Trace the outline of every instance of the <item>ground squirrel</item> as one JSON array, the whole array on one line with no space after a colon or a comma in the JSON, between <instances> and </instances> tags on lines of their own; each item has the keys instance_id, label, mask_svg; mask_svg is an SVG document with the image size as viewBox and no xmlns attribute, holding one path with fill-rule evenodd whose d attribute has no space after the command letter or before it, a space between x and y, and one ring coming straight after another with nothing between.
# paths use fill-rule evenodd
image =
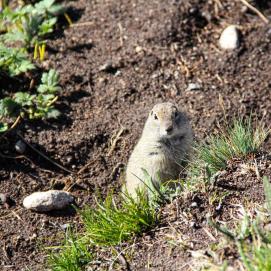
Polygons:
<instances>
[{"instance_id":1,"label":"ground squirrel","mask_svg":"<svg viewBox=\"0 0 271 271\"><path fill-rule=\"evenodd\" d=\"M135 189L140 186L141 188L145 184L140 180L144 180L144 174L142 169L146 170L156 184L170 180L174 180L178 179L182 166L182 162L187 159L187 156L192 144L193 136L192 130L187 117L184 113L180 112L176 106L169 102L156 104L150 112L144 127L143 132L139 141L135 147L129 159L126 171L126 186L127 192L133 196L135 196Z\"/></svg>"}]
</instances>

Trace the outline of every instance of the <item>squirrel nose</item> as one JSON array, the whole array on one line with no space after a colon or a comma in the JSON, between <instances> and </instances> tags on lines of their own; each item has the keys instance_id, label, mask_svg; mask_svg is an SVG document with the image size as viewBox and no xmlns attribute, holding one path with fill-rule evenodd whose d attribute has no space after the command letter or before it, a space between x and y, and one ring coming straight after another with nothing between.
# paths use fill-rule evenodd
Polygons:
<instances>
[{"instance_id":1,"label":"squirrel nose","mask_svg":"<svg viewBox=\"0 0 271 271\"><path fill-rule=\"evenodd\" d=\"M166 128L166 131L168 134L172 132L173 130L173 126L170 126Z\"/></svg>"}]
</instances>

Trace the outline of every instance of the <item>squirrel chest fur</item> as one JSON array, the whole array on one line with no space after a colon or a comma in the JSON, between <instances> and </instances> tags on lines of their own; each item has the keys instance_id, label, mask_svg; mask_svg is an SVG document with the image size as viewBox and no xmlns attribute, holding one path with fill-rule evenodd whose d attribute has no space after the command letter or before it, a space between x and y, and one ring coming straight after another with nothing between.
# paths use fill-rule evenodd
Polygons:
<instances>
[{"instance_id":1,"label":"squirrel chest fur","mask_svg":"<svg viewBox=\"0 0 271 271\"><path fill-rule=\"evenodd\" d=\"M144 173L142 169L146 170L156 184L170 180L174 180L178 179L182 166L182 162L186 160L193 140L192 130L186 115L178 110L176 106L171 103L161 103L154 106L149 115L144 127L143 132L139 141L135 147L129 159L126 172L126 189L129 194L134 195L138 187L144 186Z\"/></svg>"}]
</instances>

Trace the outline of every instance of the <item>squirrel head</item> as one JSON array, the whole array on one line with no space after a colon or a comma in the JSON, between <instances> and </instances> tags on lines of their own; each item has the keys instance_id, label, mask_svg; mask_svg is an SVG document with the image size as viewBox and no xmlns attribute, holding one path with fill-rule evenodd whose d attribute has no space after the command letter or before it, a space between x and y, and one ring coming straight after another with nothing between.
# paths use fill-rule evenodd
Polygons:
<instances>
[{"instance_id":1,"label":"squirrel head","mask_svg":"<svg viewBox=\"0 0 271 271\"><path fill-rule=\"evenodd\" d=\"M146 123L147 128L153 135L159 139L162 138L170 138L181 134L185 134L186 130L189 126L188 120L184 113L180 112L176 106L169 102L164 103L160 103L155 105L150 112L148 119Z\"/></svg>"}]
</instances>

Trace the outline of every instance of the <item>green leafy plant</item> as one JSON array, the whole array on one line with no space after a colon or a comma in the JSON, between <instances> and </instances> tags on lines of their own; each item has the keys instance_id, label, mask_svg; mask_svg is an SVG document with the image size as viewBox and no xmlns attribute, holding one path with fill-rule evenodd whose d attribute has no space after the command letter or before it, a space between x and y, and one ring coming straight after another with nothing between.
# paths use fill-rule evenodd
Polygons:
<instances>
[{"instance_id":1,"label":"green leafy plant","mask_svg":"<svg viewBox=\"0 0 271 271\"><path fill-rule=\"evenodd\" d=\"M23 116L27 115L30 119L41 118L56 118L61 114L58 110L53 107L53 103L55 102L57 98L56 94L60 91L59 80L59 75L55 70L51 69L48 73L43 73L41 83L37 89L38 94L31 94L24 92L17 92L14 96L14 101L21 106L21 115Z\"/></svg>"},{"instance_id":2,"label":"green leafy plant","mask_svg":"<svg viewBox=\"0 0 271 271\"><path fill-rule=\"evenodd\" d=\"M42 81L37 90L37 94L31 94L27 92L19 92L15 93L13 97L7 97L0 100L0 118L8 117L12 118L20 116L23 117L28 117L29 119L50 118L56 118L61 114L53 105L57 99L57 94L60 90L59 81L59 76L55 70L51 70L47 73L43 73L42 77ZM0 132L7 131L7 123L0 123Z\"/></svg>"},{"instance_id":3,"label":"green leafy plant","mask_svg":"<svg viewBox=\"0 0 271 271\"><path fill-rule=\"evenodd\" d=\"M46 35L52 32L57 21L57 16L65 11L65 8L54 0L43 0L34 4L30 4L11 9L6 3L2 7L3 9L0 14L0 18L1 24L0 29L2 34L0 36L0 65L1 73L4 73L11 77L17 76L35 68L34 64L30 61L26 50L34 46L34 59L39 57L42 61L45 55L46 41L45 42ZM60 112L55 109L53 105L57 99L57 92L60 91L59 82L59 76L55 70L51 70L47 73L43 73L40 86L37 89L37 93L31 93L27 91L18 91L13 95L9 95L5 93L7 97L0 100L0 132L6 131L8 127L6 118L23 117L27 117L31 119L46 118L55 118L59 116ZM8 46L4 45L3 40Z\"/></svg>"},{"instance_id":4,"label":"green leafy plant","mask_svg":"<svg viewBox=\"0 0 271 271\"><path fill-rule=\"evenodd\" d=\"M18 105L13 99L9 98L5 98L1 100L0 101L0 116L2 117L15 116L15 112L18 108Z\"/></svg>"},{"instance_id":5,"label":"green leafy plant","mask_svg":"<svg viewBox=\"0 0 271 271\"><path fill-rule=\"evenodd\" d=\"M51 69L48 73L43 73L41 80L41 83L37 89L39 93L45 94L54 94L58 92L61 88L59 86L59 75L55 70Z\"/></svg>"},{"instance_id":6,"label":"green leafy plant","mask_svg":"<svg viewBox=\"0 0 271 271\"><path fill-rule=\"evenodd\" d=\"M8 130L8 124L4 123L0 123L0 133L4 132Z\"/></svg>"},{"instance_id":7,"label":"green leafy plant","mask_svg":"<svg viewBox=\"0 0 271 271\"><path fill-rule=\"evenodd\" d=\"M60 4L56 4L55 2L57 2L54 0L45 0L37 2L34 6L35 12L41 15L45 14L46 17L53 16L57 16L65 12L65 8Z\"/></svg>"},{"instance_id":8,"label":"green leafy plant","mask_svg":"<svg viewBox=\"0 0 271 271\"><path fill-rule=\"evenodd\" d=\"M2 24L6 27L7 34L2 35L2 39L6 42L16 42L20 41L25 46L28 48L45 43L44 40L46 35L52 32L57 21L57 16L65 11L64 7L59 4L55 4L55 0L44 0L39 2L34 5L29 4L15 10L12 10L8 7L5 8L0 18L3 22Z\"/></svg>"},{"instance_id":9,"label":"green leafy plant","mask_svg":"<svg viewBox=\"0 0 271 271\"><path fill-rule=\"evenodd\" d=\"M6 47L4 45L0 44L0 69L1 69L6 72L11 76L16 76L20 74L34 69L35 67L28 59L28 57L26 53L25 53L23 49L21 49Z\"/></svg>"}]
</instances>

